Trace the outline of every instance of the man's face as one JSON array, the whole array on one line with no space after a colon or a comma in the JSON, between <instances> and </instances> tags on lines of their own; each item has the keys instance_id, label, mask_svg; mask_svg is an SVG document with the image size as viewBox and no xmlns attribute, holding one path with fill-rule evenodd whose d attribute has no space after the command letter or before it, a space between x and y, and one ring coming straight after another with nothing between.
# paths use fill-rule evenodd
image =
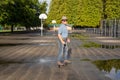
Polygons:
<instances>
[{"instance_id":1,"label":"man's face","mask_svg":"<svg viewBox=\"0 0 120 80\"><path fill-rule=\"evenodd\" d=\"M62 20L63 25L64 24L67 24L67 20Z\"/></svg>"}]
</instances>

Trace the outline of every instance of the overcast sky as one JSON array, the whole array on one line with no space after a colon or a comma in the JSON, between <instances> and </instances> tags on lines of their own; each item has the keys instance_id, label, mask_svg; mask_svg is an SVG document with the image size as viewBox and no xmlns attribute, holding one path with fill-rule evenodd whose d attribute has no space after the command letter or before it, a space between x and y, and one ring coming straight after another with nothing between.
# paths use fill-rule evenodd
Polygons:
<instances>
[{"instance_id":1,"label":"overcast sky","mask_svg":"<svg viewBox=\"0 0 120 80\"><path fill-rule=\"evenodd\" d=\"M50 3L50 1L52 0L38 0L41 2L46 1L48 5L47 10L47 14L49 9Z\"/></svg>"}]
</instances>

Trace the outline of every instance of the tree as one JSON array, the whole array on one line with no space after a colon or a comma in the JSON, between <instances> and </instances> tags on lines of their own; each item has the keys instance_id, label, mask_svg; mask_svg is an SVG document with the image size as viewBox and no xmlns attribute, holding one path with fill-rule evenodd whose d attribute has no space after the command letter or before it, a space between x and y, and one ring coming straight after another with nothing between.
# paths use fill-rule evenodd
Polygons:
<instances>
[{"instance_id":1,"label":"tree","mask_svg":"<svg viewBox=\"0 0 120 80\"><path fill-rule=\"evenodd\" d=\"M77 3L70 0L52 0L50 7L50 12L48 13L48 17L47 22L48 24L52 23L50 22L55 19L57 22L58 23L62 22L61 21L61 17L63 16L67 16L69 20L69 23L73 23L74 21L74 19L70 18L74 16L71 14L75 14L73 13L71 13L75 10L71 7L75 6L74 3ZM77 0L75 0L75 1L76 1Z\"/></svg>"},{"instance_id":2,"label":"tree","mask_svg":"<svg viewBox=\"0 0 120 80\"><path fill-rule=\"evenodd\" d=\"M64 15L68 17L70 25L71 24L73 24L77 26L90 26L95 27L99 25L99 21L101 20L102 12L102 1L100 0L91 0L93 1L89 0L52 0L50 8L50 12L48 14L48 21L47 21L50 25L51 20L56 19L58 23L59 22L60 22L62 16Z\"/></svg>"},{"instance_id":3,"label":"tree","mask_svg":"<svg viewBox=\"0 0 120 80\"><path fill-rule=\"evenodd\" d=\"M106 0L106 5L105 10L106 18L109 19L120 19L120 8L119 4L120 6L120 1L118 0Z\"/></svg>"},{"instance_id":4,"label":"tree","mask_svg":"<svg viewBox=\"0 0 120 80\"><path fill-rule=\"evenodd\" d=\"M60 8L62 4L61 2L64 0L52 0L51 2L50 9L50 13L49 11L48 16L47 23L50 24L52 20L56 19L57 23L59 23L61 18L60 15L61 17L60 12ZM58 7L58 5L59 5L59 6Z\"/></svg>"},{"instance_id":5,"label":"tree","mask_svg":"<svg viewBox=\"0 0 120 80\"><path fill-rule=\"evenodd\" d=\"M95 27L99 25L99 21L101 20L102 14L102 1L100 0L91 0L93 1L89 0L81 0L83 1L79 0L80 3L78 4L81 4L79 9L78 7L78 10L80 14L78 15L78 19L79 21L77 23L78 25L83 26L89 26L87 27L91 26L89 27Z\"/></svg>"},{"instance_id":6,"label":"tree","mask_svg":"<svg viewBox=\"0 0 120 80\"><path fill-rule=\"evenodd\" d=\"M52 0L50 7L50 9L48 15L47 23L50 24L53 19L54 19L58 22L56 23L60 23L61 18L63 15L67 16L70 24L73 24L77 26L90 27L95 27L99 26L100 21L103 19L120 19L120 8L119 4L120 6L120 1L118 0Z\"/></svg>"},{"instance_id":7,"label":"tree","mask_svg":"<svg viewBox=\"0 0 120 80\"><path fill-rule=\"evenodd\" d=\"M30 1L26 0L2 0L2 2L0 4L0 14L1 12L0 16L1 15L0 19L0 23L3 24L7 24L12 26L11 29L13 32L13 26L15 25L19 25L17 24L24 26L29 30L30 27L36 26L40 25L40 21L38 17L41 12L45 12L46 10L46 6L47 6L46 2L42 3L39 3L38 0L28 0Z\"/></svg>"}]
</instances>

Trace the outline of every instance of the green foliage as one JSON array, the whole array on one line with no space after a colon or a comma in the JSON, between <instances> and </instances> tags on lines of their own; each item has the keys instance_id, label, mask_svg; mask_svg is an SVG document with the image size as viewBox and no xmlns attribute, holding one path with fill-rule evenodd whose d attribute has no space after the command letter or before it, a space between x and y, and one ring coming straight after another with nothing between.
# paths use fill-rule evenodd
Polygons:
<instances>
[{"instance_id":1,"label":"green foliage","mask_svg":"<svg viewBox=\"0 0 120 80\"><path fill-rule=\"evenodd\" d=\"M93 1L89 0L52 0L50 8L50 11L48 15L48 24L50 24L52 20L55 20L53 19L57 20L58 23L60 23L61 18L63 15L67 16L70 24L75 24L77 26L91 26L95 27L95 26L99 25L99 22L101 18L102 2L101 0L96 0L98 1L94 0L95 1L91 0Z\"/></svg>"},{"instance_id":2,"label":"green foliage","mask_svg":"<svg viewBox=\"0 0 120 80\"><path fill-rule=\"evenodd\" d=\"M63 0L52 0L50 7L50 11L48 16L47 23L51 24L49 23L53 22L51 21L55 19L57 22L58 24L60 21L61 17L60 12L61 14L61 10L60 7L63 6L62 3ZM64 8L63 7L63 9L64 9Z\"/></svg>"},{"instance_id":3,"label":"green foliage","mask_svg":"<svg viewBox=\"0 0 120 80\"><path fill-rule=\"evenodd\" d=\"M81 46L85 47L86 48L91 48L92 47L97 48L101 47L101 45L97 43L93 42L89 41L91 42L84 42Z\"/></svg>"},{"instance_id":4,"label":"green foliage","mask_svg":"<svg viewBox=\"0 0 120 80\"><path fill-rule=\"evenodd\" d=\"M5 25L5 24L10 25L21 25L27 27L27 28L36 26L40 25L39 14L46 11L46 9L47 3L45 2L41 3L40 4L38 0L28 0L30 1L26 0L1 0L0 5L0 24Z\"/></svg>"},{"instance_id":5,"label":"green foliage","mask_svg":"<svg viewBox=\"0 0 120 80\"><path fill-rule=\"evenodd\" d=\"M120 19L120 1L118 0L106 0L106 4L105 13L107 15L107 19Z\"/></svg>"},{"instance_id":6,"label":"green foliage","mask_svg":"<svg viewBox=\"0 0 120 80\"><path fill-rule=\"evenodd\" d=\"M79 15L76 16L78 16L77 18L78 22L77 20L77 25L84 26L88 26L95 27L99 25L99 21L101 20L102 12L101 14L102 10L102 1L100 0L81 0L80 4L82 5L78 6L82 8L80 9L78 8L79 13L78 11Z\"/></svg>"},{"instance_id":7,"label":"green foliage","mask_svg":"<svg viewBox=\"0 0 120 80\"><path fill-rule=\"evenodd\" d=\"M53 0L51 1L50 12L49 10L47 22L50 25L52 20L56 20L58 24L59 23L61 22L61 17L64 15L68 17L68 21L70 24L74 24L76 26L94 27L99 26L101 19L106 19L107 16L107 19L116 19L114 18L120 19L120 8L119 4L120 6L120 1L118 0Z\"/></svg>"},{"instance_id":8,"label":"green foliage","mask_svg":"<svg viewBox=\"0 0 120 80\"><path fill-rule=\"evenodd\" d=\"M83 41L88 39L88 36L81 34L79 34L75 33L77 34L72 34L71 33L70 38L78 39Z\"/></svg>"},{"instance_id":9,"label":"green foliage","mask_svg":"<svg viewBox=\"0 0 120 80\"><path fill-rule=\"evenodd\" d=\"M93 61L92 63L96 65L101 71L103 70L107 72L110 72L112 68L116 68L114 69L119 70L120 68L120 59L113 59L111 60L101 60Z\"/></svg>"},{"instance_id":10,"label":"green foliage","mask_svg":"<svg viewBox=\"0 0 120 80\"><path fill-rule=\"evenodd\" d=\"M78 39L82 41L82 45L81 43L80 47L91 48L92 47L97 48L101 47L101 45L97 43L90 41L86 41L90 38L86 35L84 34L72 34L71 33L70 38Z\"/></svg>"},{"instance_id":11,"label":"green foliage","mask_svg":"<svg viewBox=\"0 0 120 80\"><path fill-rule=\"evenodd\" d=\"M92 61L89 59L81 59L81 61Z\"/></svg>"}]
</instances>

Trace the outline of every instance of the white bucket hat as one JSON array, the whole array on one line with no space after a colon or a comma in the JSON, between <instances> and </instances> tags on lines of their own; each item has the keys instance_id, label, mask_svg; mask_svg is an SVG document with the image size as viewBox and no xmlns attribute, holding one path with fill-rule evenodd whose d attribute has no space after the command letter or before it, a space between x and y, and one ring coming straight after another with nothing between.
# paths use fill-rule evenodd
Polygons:
<instances>
[{"instance_id":1,"label":"white bucket hat","mask_svg":"<svg viewBox=\"0 0 120 80\"><path fill-rule=\"evenodd\" d=\"M67 17L66 16L62 16L62 20L67 20Z\"/></svg>"}]
</instances>

